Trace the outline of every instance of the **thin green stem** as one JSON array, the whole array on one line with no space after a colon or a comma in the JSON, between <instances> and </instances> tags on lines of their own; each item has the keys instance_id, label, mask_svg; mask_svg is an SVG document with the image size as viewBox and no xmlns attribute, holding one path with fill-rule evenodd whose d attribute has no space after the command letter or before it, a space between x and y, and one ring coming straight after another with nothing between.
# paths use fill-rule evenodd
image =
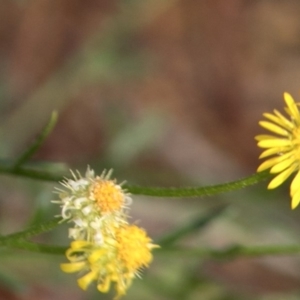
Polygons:
<instances>
[{"instance_id":1,"label":"thin green stem","mask_svg":"<svg viewBox=\"0 0 300 300\"><path fill-rule=\"evenodd\" d=\"M9 242L10 241L15 241L27 239L40 234L51 230L58 226L60 222L60 219L56 218L47 222L35 225L25 230L7 235L5 236L0 236L0 243L4 244Z\"/></svg>"},{"instance_id":2,"label":"thin green stem","mask_svg":"<svg viewBox=\"0 0 300 300\"><path fill-rule=\"evenodd\" d=\"M233 259L239 257L256 257L280 255L300 255L300 245L278 245L256 246L247 246L235 245L227 248L218 250L209 248L199 248L169 247L163 247L155 250L155 253L163 255L177 255L189 257L196 257L204 259L219 259L223 260L228 259ZM18 241L8 241L4 243L0 242L0 245L15 249L19 249L46 254L63 255L68 248L54 245L47 245L20 240Z\"/></svg>"},{"instance_id":3,"label":"thin green stem","mask_svg":"<svg viewBox=\"0 0 300 300\"><path fill-rule=\"evenodd\" d=\"M57 121L58 114L54 111L52 113L49 121L42 131L38 136L34 142L25 150L15 162L12 167L13 169L17 169L32 157L32 156L42 145L46 139L52 131Z\"/></svg>"},{"instance_id":4,"label":"thin green stem","mask_svg":"<svg viewBox=\"0 0 300 300\"><path fill-rule=\"evenodd\" d=\"M254 257L270 255L293 255L300 254L300 245L278 245L256 246L243 246L239 245L231 246L225 249L218 250L209 248L193 248L195 249L171 246L172 247L161 245L162 246L159 250L159 252L176 255L177 254L189 256L200 257L206 259L231 259L239 256L250 257ZM33 226L23 231L14 233L6 236L0 236L0 246L5 246L10 248L21 249L34 252L62 255L66 251L66 247L64 247L53 245L46 245L32 242L25 240L42 233L53 229L59 225L60 220L54 219L47 222ZM167 239L165 245L167 245L169 241Z\"/></svg>"},{"instance_id":5,"label":"thin green stem","mask_svg":"<svg viewBox=\"0 0 300 300\"><path fill-rule=\"evenodd\" d=\"M228 192L241 189L255 184L266 179L270 176L266 170L265 172L257 173L245 178L234 181L221 184L200 187L196 187L162 188L149 187L131 186L124 186L131 194L152 196L159 197L193 197L208 196Z\"/></svg>"},{"instance_id":6,"label":"thin green stem","mask_svg":"<svg viewBox=\"0 0 300 300\"><path fill-rule=\"evenodd\" d=\"M138 186L124 185L124 188L130 193L136 195L143 195L157 197L195 197L208 196L232 191L241 189L258 183L266 179L270 176L267 170L263 172L254 174L245 178L234 181L221 184L207 186L197 187L172 187L168 188L154 187L146 187ZM0 173L17 176L29 178L39 180L53 182L58 182L62 180L66 176L54 174L43 170L38 170L31 167L26 166L22 166L16 169L12 167L9 163L0 162Z\"/></svg>"},{"instance_id":7,"label":"thin green stem","mask_svg":"<svg viewBox=\"0 0 300 300\"><path fill-rule=\"evenodd\" d=\"M63 175L54 174L50 172L43 170L39 170L35 168L27 166L22 166L16 169L8 163L4 164L0 162L0 173L13 176L16 176L28 178L36 180L52 182L57 182L61 181L64 177Z\"/></svg>"},{"instance_id":8,"label":"thin green stem","mask_svg":"<svg viewBox=\"0 0 300 300\"><path fill-rule=\"evenodd\" d=\"M67 248L63 247L50 245L45 245L28 241L27 239L40 234L51 230L58 226L60 222L60 219L56 218L47 222L35 225L25 230L4 236L0 236L0 246L4 246L12 248L21 249L34 252L46 253L53 254L63 254Z\"/></svg>"},{"instance_id":9,"label":"thin green stem","mask_svg":"<svg viewBox=\"0 0 300 300\"><path fill-rule=\"evenodd\" d=\"M259 257L263 256L276 255L300 255L300 245L279 245L257 246L247 246L235 245L237 246L232 246L225 249L219 250L212 249L208 248L197 248L193 249L180 247L176 247L162 248L159 249L161 253L169 255L171 254L178 255L184 255L188 257L192 256L195 257L200 257L206 259L232 259L240 256L247 257Z\"/></svg>"},{"instance_id":10,"label":"thin green stem","mask_svg":"<svg viewBox=\"0 0 300 300\"><path fill-rule=\"evenodd\" d=\"M37 243L31 242L24 240L20 239L22 240L13 240L15 241L10 240L2 242L0 242L0 246L3 246L15 249L25 250L27 251L41 253L47 254L62 255L66 252L67 248L67 247L52 245L48 245Z\"/></svg>"}]
</instances>

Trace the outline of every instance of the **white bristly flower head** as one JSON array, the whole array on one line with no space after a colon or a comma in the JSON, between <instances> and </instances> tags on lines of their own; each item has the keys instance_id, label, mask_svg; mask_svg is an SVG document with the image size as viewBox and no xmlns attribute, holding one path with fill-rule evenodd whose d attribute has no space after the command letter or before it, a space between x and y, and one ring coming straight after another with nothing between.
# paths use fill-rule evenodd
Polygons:
<instances>
[{"instance_id":1,"label":"white bristly flower head","mask_svg":"<svg viewBox=\"0 0 300 300\"><path fill-rule=\"evenodd\" d=\"M54 200L51 202L60 204L61 208L61 215L59 215L63 220L67 220L75 225L69 229L69 237L75 240L86 240L98 244L102 244L102 231L107 228L120 226L122 224L127 224L127 212L132 201L130 194L121 188L123 183L117 184L115 180L110 179L112 171L103 171L100 176L95 176L95 172L88 167L84 178L77 170L76 174L71 171L72 179L66 179L61 182L63 188L57 188L56 191L59 195L60 200Z\"/></svg>"}]
</instances>

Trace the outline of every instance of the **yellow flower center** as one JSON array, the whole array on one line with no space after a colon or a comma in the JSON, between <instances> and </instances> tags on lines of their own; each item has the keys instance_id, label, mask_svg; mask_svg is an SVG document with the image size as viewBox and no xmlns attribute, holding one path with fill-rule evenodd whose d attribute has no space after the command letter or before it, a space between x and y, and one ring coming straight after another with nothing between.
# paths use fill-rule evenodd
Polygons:
<instances>
[{"instance_id":1,"label":"yellow flower center","mask_svg":"<svg viewBox=\"0 0 300 300\"><path fill-rule=\"evenodd\" d=\"M124 203L124 194L121 188L112 181L110 180L99 180L94 183L92 190L92 193L101 212L104 213L110 213L114 211L119 210L121 209Z\"/></svg>"},{"instance_id":2,"label":"yellow flower center","mask_svg":"<svg viewBox=\"0 0 300 300\"><path fill-rule=\"evenodd\" d=\"M131 226L124 226L117 229L116 235L116 239L118 243L118 255L119 260L123 262L123 264L127 271L132 272L139 269L143 266L148 266L152 259L151 249L156 246L151 243L151 239L147 235L145 231L132 224Z\"/></svg>"}]
</instances>

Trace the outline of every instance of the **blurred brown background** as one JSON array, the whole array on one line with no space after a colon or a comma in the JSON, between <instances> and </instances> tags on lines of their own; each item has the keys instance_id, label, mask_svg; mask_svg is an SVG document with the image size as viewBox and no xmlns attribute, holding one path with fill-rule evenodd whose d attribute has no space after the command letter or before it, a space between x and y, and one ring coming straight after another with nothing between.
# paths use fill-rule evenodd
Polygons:
<instances>
[{"instance_id":1,"label":"blurred brown background","mask_svg":"<svg viewBox=\"0 0 300 300\"><path fill-rule=\"evenodd\" d=\"M262 131L257 124L265 111L283 107L282 93L286 90L299 100L300 50L300 2L295 0L282 1L216 0L157 1L48 0L1 0L0 5L0 154L3 158L14 158L25 149L47 121L53 109L59 112L58 125L34 159L59 163L62 167L84 170L88 163L99 172L104 168L113 168L120 181L125 178L129 184L168 186L213 184L236 179L256 172L259 152L253 138ZM224 213L205 227L186 238L185 245L200 247L222 247L238 243L249 245L299 243L299 212L290 210L287 186L267 193L264 183L246 190L204 199L158 199L146 197L134 197L133 221L137 220L155 238L220 205L226 205ZM285 300L300 299L300 265L297 257L240 258L228 261L210 261L182 256L167 256L158 253L152 267L142 280L135 281L126 299L204 299L221 300L242 299ZM58 265L64 258L33 254L19 255L2 249L0 259L0 299L112 299L91 291L84 293L76 286L75 276L60 273ZM14 232L33 222L53 216L58 210L50 202L53 197L51 184L1 176L0 193L0 223L2 233ZM66 228L44 238L45 242L67 244Z\"/></svg>"}]
</instances>

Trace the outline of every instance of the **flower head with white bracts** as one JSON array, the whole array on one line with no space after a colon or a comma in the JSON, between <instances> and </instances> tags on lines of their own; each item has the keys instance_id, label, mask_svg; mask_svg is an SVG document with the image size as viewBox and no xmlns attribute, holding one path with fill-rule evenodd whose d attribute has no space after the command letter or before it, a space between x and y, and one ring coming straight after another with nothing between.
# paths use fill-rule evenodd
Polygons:
<instances>
[{"instance_id":1,"label":"flower head with white bracts","mask_svg":"<svg viewBox=\"0 0 300 300\"><path fill-rule=\"evenodd\" d=\"M67 220L74 223L74 227L69 229L69 237L78 240L85 240L102 244L102 229L127 223L127 212L132 201L130 194L121 188L123 183L117 184L115 180L110 179L112 171L103 171L100 176L96 176L93 170L88 167L84 177L78 172L71 172L73 179L66 179L61 182L63 188L57 188L56 190L59 195L60 200L53 200L52 202L60 204L62 209L60 217L64 220Z\"/></svg>"}]
</instances>

